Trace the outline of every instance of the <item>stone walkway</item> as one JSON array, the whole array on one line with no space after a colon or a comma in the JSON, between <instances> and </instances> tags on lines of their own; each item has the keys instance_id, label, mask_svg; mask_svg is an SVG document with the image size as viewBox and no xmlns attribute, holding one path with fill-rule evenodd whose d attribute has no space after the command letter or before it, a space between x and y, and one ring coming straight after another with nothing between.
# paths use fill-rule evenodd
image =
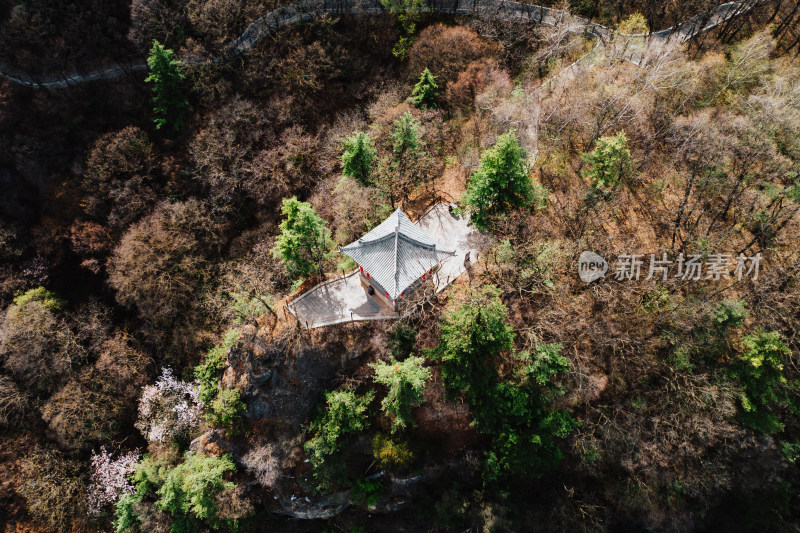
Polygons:
<instances>
[{"instance_id":1,"label":"stone walkway","mask_svg":"<svg viewBox=\"0 0 800 533\"><path fill-rule=\"evenodd\" d=\"M375 297L370 297L362 286L359 277L357 270L342 277L317 285L288 304L289 310L295 315L302 325L309 329L346 322L357 321L389 319L399 318L398 314L384 305Z\"/></svg>"},{"instance_id":2,"label":"stone walkway","mask_svg":"<svg viewBox=\"0 0 800 533\"><path fill-rule=\"evenodd\" d=\"M400 315L383 304L375 296L369 296L361 284L357 270L342 277L322 283L304 293L287 305L289 309L297 318L303 326L309 329L341 323L372 320L397 319ZM477 257L477 244L483 237L472 227L468 225L468 217L457 218L449 214L448 204L437 204L427 211L416 224L422 229L443 248L457 251L455 255L448 258L443 262L433 281L437 293L443 290L466 271L465 258L468 252L473 263Z\"/></svg>"},{"instance_id":3,"label":"stone walkway","mask_svg":"<svg viewBox=\"0 0 800 533\"><path fill-rule=\"evenodd\" d=\"M440 203L435 205L424 214L417 223L419 227L443 248L456 251L455 255L444 260L434 276L434 283L437 293L442 291L453 281L466 272L468 266L465 261L469 253L469 261L474 262L477 258L478 243L485 238L469 224L469 216L455 217L450 214L447 204Z\"/></svg>"}]
</instances>

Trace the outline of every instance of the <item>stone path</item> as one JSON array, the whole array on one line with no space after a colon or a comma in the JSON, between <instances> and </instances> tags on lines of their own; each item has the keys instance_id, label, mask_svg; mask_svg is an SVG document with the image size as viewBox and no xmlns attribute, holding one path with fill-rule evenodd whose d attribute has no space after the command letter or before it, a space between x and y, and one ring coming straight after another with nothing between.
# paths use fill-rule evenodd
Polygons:
<instances>
[{"instance_id":1,"label":"stone path","mask_svg":"<svg viewBox=\"0 0 800 533\"><path fill-rule=\"evenodd\" d=\"M382 304L376 297L368 295L360 281L357 270L347 275L316 286L288 304L289 309L305 328L310 329L339 323L372 320L391 319L399 318L398 314Z\"/></svg>"},{"instance_id":2,"label":"stone path","mask_svg":"<svg viewBox=\"0 0 800 533\"><path fill-rule=\"evenodd\" d=\"M310 329L335 324L360 321L392 319L400 318L399 314L390 309L377 298L368 294L361 284L357 270L342 277L322 283L306 292L288 304L289 309L305 328ZM428 234L442 248L455 250L456 254L443 261L439 270L433 280L436 292L440 292L467 270L465 259L468 252L473 263L477 258L477 245L483 237L472 227L468 225L468 217L455 217L450 214L447 204L436 204L424 214L416 224Z\"/></svg>"},{"instance_id":3,"label":"stone path","mask_svg":"<svg viewBox=\"0 0 800 533\"><path fill-rule=\"evenodd\" d=\"M450 214L447 204L441 203L435 205L421 217L417 224L425 232L441 247L450 250L455 250L456 254L444 260L435 275L433 281L437 293L442 291L453 281L466 272L469 265L466 261L469 253L469 262L475 262L478 255L477 249L479 242L486 238L469 225L469 216L455 217Z\"/></svg>"},{"instance_id":4,"label":"stone path","mask_svg":"<svg viewBox=\"0 0 800 533\"><path fill-rule=\"evenodd\" d=\"M612 51L616 59L628 62L645 69L653 59L669 45L679 45L688 41L699 34L714 29L729 20L751 11L756 7L770 0L744 0L739 2L730 2L719 5L714 9L690 18L680 24L656 32L639 34L624 34L604 28L606 32L598 35L595 46L572 63L547 79L542 85L546 88L552 88L556 83L572 80L582 71L578 67L588 62L594 63L601 55L600 50L602 45L609 42L611 36L619 40L617 47L622 50Z\"/></svg>"},{"instance_id":5,"label":"stone path","mask_svg":"<svg viewBox=\"0 0 800 533\"><path fill-rule=\"evenodd\" d=\"M238 38L234 40L223 55L212 60L186 59L185 64L194 65L224 62L240 56L252 50L263 38L273 35L281 28L314 19L324 15L379 15L387 13L379 0L302 0L297 3L281 7L252 22ZM422 7L428 12L455 15L462 15L543 25L568 24L570 32L592 35L598 38L598 42L607 41L614 32L609 28L563 11L509 0L425 0ZM73 72L68 74L37 76L12 69L0 62L0 75L14 83L35 89L58 89L98 80L110 80L146 70L146 62L140 59L124 64L113 64L88 72ZM748 12L757 6L771 0L746 0L739 2L729 2L689 19L683 23L646 36L668 39L674 35L683 42L732 18Z\"/></svg>"}]
</instances>

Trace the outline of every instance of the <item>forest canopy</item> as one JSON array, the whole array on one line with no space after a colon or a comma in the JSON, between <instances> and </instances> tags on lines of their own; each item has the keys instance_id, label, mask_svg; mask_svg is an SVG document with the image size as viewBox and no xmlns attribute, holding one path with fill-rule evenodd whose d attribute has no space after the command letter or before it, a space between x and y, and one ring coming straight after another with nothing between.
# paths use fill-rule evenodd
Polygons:
<instances>
[{"instance_id":1,"label":"forest canopy","mask_svg":"<svg viewBox=\"0 0 800 533\"><path fill-rule=\"evenodd\" d=\"M353 12L247 0L143 0L75 3L35 0L0 3L0 522L7 531L171 531L797 531L800 527L800 176L800 4L793 0L741 4L721 10L714 2L543 2L542 6L480 3L481 13L455 14L448 6L414 0L370 0ZM383 301L357 263L337 250L375 228L398 208L415 223L435 212L468 237L436 247L459 252L439 269L429 269L394 302ZM364 308L344 313L336 287L345 284ZM309 292L320 296L304 309L296 302ZM302 319L312 308L318 323Z\"/></svg>"}]
</instances>

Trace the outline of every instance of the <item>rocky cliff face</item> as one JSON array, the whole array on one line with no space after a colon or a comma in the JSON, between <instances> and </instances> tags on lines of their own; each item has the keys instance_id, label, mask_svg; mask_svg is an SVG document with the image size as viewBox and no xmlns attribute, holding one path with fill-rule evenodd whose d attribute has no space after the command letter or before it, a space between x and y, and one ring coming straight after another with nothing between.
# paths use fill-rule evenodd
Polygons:
<instances>
[{"instance_id":1,"label":"rocky cliff face","mask_svg":"<svg viewBox=\"0 0 800 533\"><path fill-rule=\"evenodd\" d=\"M238 346L229 351L227 358L228 366L221 381L224 388L239 388L248 407L247 416L254 420L278 418L290 423L302 421L313 415L314 410L322 394L339 371L345 368L349 361L360 358L367 350L367 345L348 350L338 342L316 343L304 342L302 337L293 341L270 339L259 333L253 326L244 326Z\"/></svg>"},{"instance_id":2,"label":"rocky cliff face","mask_svg":"<svg viewBox=\"0 0 800 533\"><path fill-rule=\"evenodd\" d=\"M303 332L272 336L251 326L241 328L239 343L227 353L228 366L222 380L222 387L239 389L248 406L247 417L251 425L246 434L233 437L218 429L212 429L193 441L190 449L213 455L229 453L241 471L256 479L246 484L246 492L259 499L275 513L308 520L332 518L351 506L351 491L347 490L318 497L306 490L307 465L303 461L304 423L313 416L324 391L335 386L339 373L358 380L358 369L374 348L379 334L365 326L334 328L315 334L313 341ZM403 508L431 482L447 472L465 469L461 458L456 465L431 464L403 477L395 477L385 471L370 475L382 485L381 498L368 510L378 513L394 512ZM276 421L281 429L274 433L263 428L274 426ZM365 440L361 445L368 448L369 444Z\"/></svg>"},{"instance_id":3,"label":"rocky cliff face","mask_svg":"<svg viewBox=\"0 0 800 533\"><path fill-rule=\"evenodd\" d=\"M232 437L217 429L210 430L193 441L190 449L213 455L229 453L242 471L246 471L257 480L247 485L249 493L262 494L262 500L273 512L301 519L325 519L341 514L351 503L350 490L322 496L315 496L303 490L302 473L307 468L302 459L303 425L313 415L324 391L332 387L340 371L349 375L374 347L375 334L368 334L365 326L333 328L315 334L311 343L307 332L294 332L273 336L252 326L243 326L238 344L227 353L227 368L222 379L223 388L238 388L248 406L247 418L254 424L245 436ZM436 474L424 470L411 476L396 479L384 473L374 475L384 487L382 497L370 510L374 512L391 512L405 507L421 483ZM260 427L278 419L282 428L278 436L267 436Z\"/></svg>"}]
</instances>

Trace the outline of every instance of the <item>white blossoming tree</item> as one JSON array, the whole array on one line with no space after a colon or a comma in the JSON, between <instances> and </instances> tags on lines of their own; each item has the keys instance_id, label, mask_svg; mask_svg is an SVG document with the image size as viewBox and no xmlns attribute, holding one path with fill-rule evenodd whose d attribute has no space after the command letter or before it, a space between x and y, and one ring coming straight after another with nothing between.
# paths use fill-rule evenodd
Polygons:
<instances>
[{"instance_id":1,"label":"white blossoming tree","mask_svg":"<svg viewBox=\"0 0 800 533\"><path fill-rule=\"evenodd\" d=\"M190 430L198 426L202 415L203 402L199 397L199 386L195 383L182 382L174 377L171 370L163 367L161 376L156 383L145 387L139 403L137 427L149 442L163 443L180 436L188 434Z\"/></svg>"},{"instance_id":2,"label":"white blossoming tree","mask_svg":"<svg viewBox=\"0 0 800 533\"><path fill-rule=\"evenodd\" d=\"M127 478L133 473L140 456L138 450L130 452L115 459L102 446L99 453L92 452L91 462L92 470L90 485L87 497L88 508L92 514L96 515L100 514L104 507L115 502L124 494L134 494L134 488Z\"/></svg>"}]
</instances>

